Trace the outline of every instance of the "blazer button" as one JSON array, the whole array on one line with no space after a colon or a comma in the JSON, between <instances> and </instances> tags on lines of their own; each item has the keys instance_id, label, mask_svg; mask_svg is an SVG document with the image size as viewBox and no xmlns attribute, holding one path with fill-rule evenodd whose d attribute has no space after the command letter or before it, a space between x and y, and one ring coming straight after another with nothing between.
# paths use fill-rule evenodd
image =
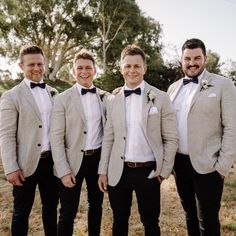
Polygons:
<instances>
[{"instance_id":1,"label":"blazer button","mask_svg":"<svg viewBox=\"0 0 236 236\"><path fill-rule=\"evenodd\" d=\"M123 137L124 140L126 140L126 137Z\"/></svg>"},{"instance_id":2,"label":"blazer button","mask_svg":"<svg viewBox=\"0 0 236 236\"><path fill-rule=\"evenodd\" d=\"M81 152L84 152L83 148L82 150L81 148Z\"/></svg>"},{"instance_id":3,"label":"blazer button","mask_svg":"<svg viewBox=\"0 0 236 236\"><path fill-rule=\"evenodd\" d=\"M39 125L39 128L42 128L42 125Z\"/></svg>"},{"instance_id":4,"label":"blazer button","mask_svg":"<svg viewBox=\"0 0 236 236\"><path fill-rule=\"evenodd\" d=\"M87 134L87 131L82 132L85 134Z\"/></svg>"},{"instance_id":5,"label":"blazer button","mask_svg":"<svg viewBox=\"0 0 236 236\"><path fill-rule=\"evenodd\" d=\"M122 161L124 158L122 155L121 157Z\"/></svg>"},{"instance_id":6,"label":"blazer button","mask_svg":"<svg viewBox=\"0 0 236 236\"><path fill-rule=\"evenodd\" d=\"M36 145L39 147L42 145L40 144Z\"/></svg>"}]
</instances>

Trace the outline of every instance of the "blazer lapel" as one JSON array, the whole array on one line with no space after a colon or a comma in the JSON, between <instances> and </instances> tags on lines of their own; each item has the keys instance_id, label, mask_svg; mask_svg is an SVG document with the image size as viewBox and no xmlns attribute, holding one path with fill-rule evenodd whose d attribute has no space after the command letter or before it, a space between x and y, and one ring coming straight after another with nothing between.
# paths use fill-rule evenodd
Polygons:
<instances>
[{"instance_id":1,"label":"blazer lapel","mask_svg":"<svg viewBox=\"0 0 236 236\"><path fill-rule=\"evenodd\" d=\"M32 109L41 121L41 117L40 112L33 96L31 92L29 87L26 85L24 81L22 81L20 85L20 94L21 92L23 97L24 96L32 108Z\"/></svg>"},{"instance_id":2,"label":"blazer lapel","mask_svg":"<svg viewBox=\"0 0 236 236\"><path fill-rule=\"evenodd\" d=\"M143 107L142 111L143 109L142 115L143 113L143 129L146 135L146 130L148 117L149 111L151 106L153 102L152 101L148 101L148 94L151 90L151 88L145 81L145 85L143 95L143 102L142 107Z\"/></svg>"},{"instance_id":3,"label":"blazer lapel","mask_svg":"<svg viewBox=\"0 0 236 236\"><path fill-rule=\"evenodd\" d=\"M83 106L81 99L81 95L80 95L76 85L77 84L73 85L72 90L72 95L71 93L72 98L71 100L74 104L74 105L76 108L78 112L78 113L81 117L85 125L86 123L86 122Z\"/></svg>"},{"instance_id":4,"label":"blazer lapel","mask_svg":"<svg viewBox=\"0 0 236 236\"><path fill-rule=\"evenodd\" d=\"M202 93L201 88L202 90L202 84L201 86L202 81L208 81L209 84L211 80L210 79L210 73L209 73L206 71L205 71L199 85L195 94L194 95L190 105L189 111L189 113L191 109L195 103L197 99Z\"/></svg>"},{"instance_id":5,"label":"blazer lapel","mask_svg":"<svg viewBox=\"0 0 236 236\"><path fill-rule=\"evenodd\" d=\"M173 102L179 92L183 85L183 79L181 79L176 83L176 88L172 90L174 90L172 94L171 92L169 95L171 101Z\"/></svg>"},{"instance_id":6,"label":"blazer lapel","mask_svg":"<svg viewBox=\"0 0 236 236\"><path fill-rule=\"evenodd\" d=\"M47 84L46 86L46 90L49 96L51 103L53 103L53 99L51 94L51 90L49 86Z\"/></svg>"},{"instance_id":7,"label":"blazer lapel","mask_svg":"<svg viewBox=\"0 0 236 236\"><path fill-rule=\"evenodd\" d=\"M115 98L116 100L114 105L116 108L116 109L119 113L119 117L117 117L118 120L120 117L120 121L123 128L124 126L124 130L126 130L126 113L125 102L124 91L124 87L122 87L122 88L118 94L117 94Z\"/></svg>"},{"instance_id":8,"label":"blazer lapel","mask_svg":"<svg viewBox=\"0 0 236 236\"><path fill-rule=\"evenodd\" d=\"M103 106L100 94L101 90L98 88L96 88L96 94L99 104L102 115L102 123L104 127L105 123L105 119L106 121L105 116L105 107Z\"/></svg>"}]
</instances>

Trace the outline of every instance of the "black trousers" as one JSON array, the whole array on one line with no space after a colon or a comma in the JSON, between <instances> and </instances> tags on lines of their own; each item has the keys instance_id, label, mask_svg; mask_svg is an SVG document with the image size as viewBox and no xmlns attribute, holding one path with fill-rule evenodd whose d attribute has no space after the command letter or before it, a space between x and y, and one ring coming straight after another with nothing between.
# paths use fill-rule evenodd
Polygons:
<instances>
[{"instance_id":1,"label":"black trousers","mask_svg":"<svg viewBox=\"0 0 236 236\"><path fill-rule=\"evenodd\" d=\"M100 162L100 152L99 152L92 155L83 157L82 164L78 173L76 176L76 185L72 188L68 188L64 186L61 181L59 188L59 193L61 206L59 219L58 226L58 236L73 236L73 225L78 209L80 198L81 188L83 180L85 179L87 187L88 214L88 236L100 236L100 230L102 213L103 193L99 190L98 183L98 173L97 175L99 160Z\"/></svg>"},{"instance_id":2,"label":"black trousers","mask_svg":"<svg viewBox=\"0 0 236 236\"><path fill-rule=\"evenodd\" d=\"M56 236L57 222L57 216L58 194L58 178L53 175L53 161L51 157L49 158L40 159L38 166L34 174L29 177L25 178L25 181L23 182L23 186L13 186L14 208L13 212L12 225L12 236L27 236L28 228L28 221L31 210L34 202L36 186L38 185L39 190L41 199L42 209L42 217L45 235L48 236Z\"/></svg>"},{"instance_id":3,"label":"black trousers","mask_svg":"<svg viewBox=\"0 0 236 236\"><path fill-rule=\"evenodd\" d=\"M132 195L133 191L136 193L138 208L145 231L145 236L159 236L160 234L159 222L160 208L160 186L159 182L157 178L149 179L148 180L148 176L153 168L152 167L136 168L130 168L125 165L121 179L117 185L113 187L108 186L108 191L110 203L113 211L113 236L128 236L128 223L130 215L132 202Z\"/></svg>"},{"instance_id":4,"label":"black trousers","mask_svg":"<svg viewBox=\"0 0 236 236\"><path fill-rule=\"evenodd\" d=\"M177 153L174 166L174 174L177 188L181 201L181 203L185 212L187 228L189 236L220 236L220 224L218 215L220 209L220 205L223 189L223 179L218 172L214 172L206 174L200 174L196 172L192 166L189 156Z\"/></svg>"}]
</instances>

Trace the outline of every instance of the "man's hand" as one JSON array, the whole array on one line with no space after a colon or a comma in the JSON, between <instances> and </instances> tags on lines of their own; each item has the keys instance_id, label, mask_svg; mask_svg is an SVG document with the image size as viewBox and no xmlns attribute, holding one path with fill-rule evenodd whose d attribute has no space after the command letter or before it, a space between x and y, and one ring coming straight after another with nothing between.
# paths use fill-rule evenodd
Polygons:
<instances>
[{"instance_id":1,"label":"man's hand","mask_svg":"<svg viewBox=\"0 0 236 236\"><path fill-rule=\"evenodd\" d=\"M118 87L116 88L112 91L112 95L117 95L120 91L122 88L123 87Z\"/></svg>"},{"instance_id":2,"label":"man's hand","mask_svg":"<svg viewBox=\"0 0 236 236\"><path fill-rule=\"evenodd\" d=\"M161 184L164 179L162 176L158 175L157 178L160 184Z\"/></svg>"},{"instance_id":3,"label":"man's hand","mask_svg":"<svg viewBox=\"0 0 236 236\"><path fill-rule=\"evenodd\" d=\"M99 175L99 176L98 182L99 188L104 194L107 190L107 175Z\"/></svg>"},{"instance_id":4,"label":"man's hand","mask_svg":"<svg viewBox=\"0 0 236 236\"><path fill-rule=\"evenodd\" d=\"M76 180L73 174L71 173L66 175L62 177L61 176L61 180L64 186L70 188L74 187L76 183Z\"/></svg>"},{"instance_id":5,"label":"man's hand","mask_svg":"<svg viewBox=\"0 0 236 236\"><path fill-rule=\"evenodd\" d=\"M25 180L25 179L21 170L16 170L18 171L15 171L7 175L7 179L9 183L13 184L15 186L22 186L23 184L22 182L26 181Z\"/></svg>"}]
</instances>

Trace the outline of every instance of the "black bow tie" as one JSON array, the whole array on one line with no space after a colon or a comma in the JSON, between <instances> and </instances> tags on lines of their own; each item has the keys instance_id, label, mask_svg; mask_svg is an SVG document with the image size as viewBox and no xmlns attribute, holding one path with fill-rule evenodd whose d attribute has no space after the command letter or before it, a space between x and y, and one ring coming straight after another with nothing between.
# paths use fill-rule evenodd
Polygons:
<instances>
[{"instance_id":1,"label":"black bow tie","mask_svg":"<svg viewBox=\"0 0 236 236\"><path fill-rule=\"evenodd\" d=\"M183 79L183 85L185 85L191 82L198 84L198 77L194 77L190 79Z\"/></svg>"},{"instance_id":2,"label":"black bow tie","mask_svg":"<svg viewBox=\"0 0 236 236\"><path fill-rule=\"evenodd\" d=\"M93 89L88 89L82 88L81 91L82 96L83 95L89 92L92 93L96 93L96 87L91 88Z\"/></svg>"},{"instance_id":3,"label":"black bow tie","mask_svg":"<svg viewBox=\"0 0 236 236\"><path fill-rule=\"evenodd\" d=\"M31 89L36 88L34 87L39 87L43 89L45 89L46 85L45 83L35 83L31 82L30 85Z\"/></svg>"},{"instance_id":4,"label":"black bow tie","mask_svg":"<svg viewBox=\"0 0 236 236\"><path fill-rule=\"evenodd\" d=\"M141 89L139 88L134 89L136 90L124 90L124 93L125 97L126 97L132 94L133 93L139 95L141 95Z\"/></svg>"}]
</instances>

